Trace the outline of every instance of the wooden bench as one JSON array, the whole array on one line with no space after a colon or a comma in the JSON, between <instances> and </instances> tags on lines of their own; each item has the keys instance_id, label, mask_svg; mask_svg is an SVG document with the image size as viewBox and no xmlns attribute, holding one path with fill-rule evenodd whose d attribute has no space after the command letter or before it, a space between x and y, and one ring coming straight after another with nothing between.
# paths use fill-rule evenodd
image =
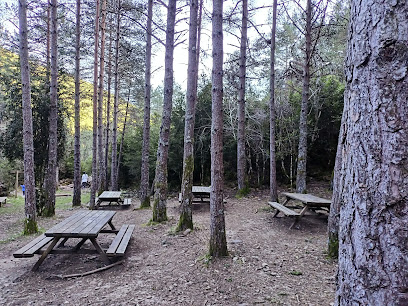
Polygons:
<instances>
[{"instance_id":1,"label":"wooden bench","mask_svg":"<svg viewBox=\"0 0 408 306\"><path fill-rule=\"evenodd\" d=\"M277 212L274 216L274 217L280 212L281 212L287 216L300 216L300 213L297 212L292 210L287 207L283 206L283 205L276 202L268 202L269 205L277 210Z\"/></svg>"},{"instance_id":2,"label":"wooden bench","mask_svg":"<svg viewBox=\"0 0 408 306\"><path fill-rule=\"evenodd\" d=\"M123 204L124 205L131 205L131 198L125 198Z\"/></svg>"},{"instance_id":3,"label":"wooden bench","mask_svg":"<svg viewBox=\"0 0 408 306\"><path fill-rule=\"evenodd\" d=\"M106 253L109 256L123 256L125 252L131 237L133 231L135 227L135 225L131 225L124 224L121 228L112 242L109 248Z\"/></svg>"},{"instance_id":4,"label":"wooden bench","mask_svg":"<svg viewBox=\"0 0 408 306\"><path fill-rule=\"evenodd\" d=\"M39 254L42 247L43 247L48 244L52 239L53 241L53 237L47 237L43 234L38 237L23 247L16 251L13 255L16 259L17 258L33 257L34 255L35 254Z\"/></svg>"},{"instance_id":5,"label":"wooden bench","mask_svg":"<svg viewBox=\"0 0 408 306\"><path fill-rule=\"evenodd\" d=\"M6 204L7 198L8 197L0 197L0 208L2 204Z\"/></svg>"}]
</instances>

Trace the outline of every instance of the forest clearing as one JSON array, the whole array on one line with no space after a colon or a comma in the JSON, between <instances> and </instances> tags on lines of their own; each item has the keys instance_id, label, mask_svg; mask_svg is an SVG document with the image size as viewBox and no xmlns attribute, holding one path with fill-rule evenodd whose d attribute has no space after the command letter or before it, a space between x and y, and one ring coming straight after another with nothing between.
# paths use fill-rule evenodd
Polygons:
<instances>
[{"instance_id":1,"label":"forest clearing","mask_svg":"<svg viewBox=\"0 0 408 306\"><path fill-rule=\"evenodd\" d=\"M223 305L329 305L333 302L336 263L327 258L326 248L327 236L327 215L310 214L300 220L294 229L290 230L291 218L272 218L273 212L267 205L268 196L266 191L255 191L246 198L236 199L232 190L227 195L225 207L227 237L229 256L211 261L207 255L210 219L208 203L194 204L193 213L195 228L192 232L175 234L174 230L179 212L179 204L175 195L170 198L168 207L169 221L162 224L146 225L151 215L150 209L138 209L118 210L114 218L115 224L134 223L136 228L122 264L105 271L82 277L62 279L57 276L86 272L105 265L97 256L81 255L50 255L35 273L30 270L38 258L13 258L12 253L31 240L32 236L8 239L21 230L21 213L0 213L0 232L1 248L0 303L7 305L53 305L57 304L66 305ZM80 208L70 209L68 205L61 209L57 209L55 218L39 218L40 227L45 230ZM310 187L313 194L330 198L329 184L315 181Z\"/></svg>"},{"instance_id":2,"label":"forest clearing","mask_svg":"<svg viewBox=\"0 0 408 306\"><path fill-rule=\"evenodd\" d=\"M1 302L12 305L28 304L245 305L262 304L408 306L408 101L408 1L340 0L271 1L261 0L144 0L0 0L0 182ZM194 203L194 196L206 197L209 203ZM295 200L303 207L291 206ZM69 190L57 190L69 184ZM22 196L11 197L21 190Z\"/></svg>"}]
</instances>

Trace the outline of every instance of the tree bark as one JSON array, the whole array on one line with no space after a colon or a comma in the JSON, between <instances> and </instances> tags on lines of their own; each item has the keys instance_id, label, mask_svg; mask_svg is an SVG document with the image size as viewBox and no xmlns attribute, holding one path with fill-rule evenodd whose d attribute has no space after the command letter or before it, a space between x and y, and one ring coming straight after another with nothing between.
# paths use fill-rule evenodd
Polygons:
<instances>
[{"instance_id":1,"label":"tree bark","mask_svg":"<svg viewBox=\"0 0 408 306\"><path fill-rule=\"evenodd\" d=\"M98 193L103 193L106 182L106 169L104 154L103 127L103 108L104 86L105 46L106 28L106 0L103 0L102 3L100 32L101 36L100 57L99 77L98 100L98 158L99 168L98 175L99 173L98 182Z\"/></svg>"},{"instance_id":2,"label":"tree bark","mask_svg":"<svg viewBox=\"0 0 408 306\"><path fill-rule=\"evenodd\" d=\"M32 234L38 232L38 229L36 219L36 204L35 185L34 162L33 126L31 100L30 70L28 52L28 40L27 17L26 12L27 8L27 4L26 0L19 0L19 34L20 42L19 46L20 56L21 80L22 88L22 101L23 123L23 136L24 158L24 183L26 188L25 195L25 211L24 234Z\"/></svg>"},{"instance_id":3,"label":"tree bark","mask_svg":"<svg viewBox=\"0 0 408 306\"><path fill-rule=\"evenodd\" d=\"M182 198L180 209L180 219L177 227L177 231L182 231L188 228L193 229L192 208L192 204L193 196L192 192L194 165L194 137L195 115L197 96L197 54L200 50L197 50L197 27L198 5L198 0L190 0L189 46L188 69L187 76L186 108L185 113L184 144L183 165L183 175L181 188Z\"/></svg>"},{"instance_id":4,"label":"tree bark","mask_svg":"<svg viewBox=\"0 0 408 306\"><path fill-rule=\"evenodd\" d=\"M108 190L109 188L108 172L109 166L108 153L109 155L110 125L110 119L111 97L111 92L112 70L112 31L113 33L112 29L109 34L109 45L108 66L108 70L107 93L106 116L106 128L105 151L105 190ZM113 18L111 16L109 24L109 28L113 27L113 21L112 23Z\"/></svg>"},{"instance_id":5,"label":"tree bark","mask_svg":"<svg viewBox=\"0 0 408 306\"><path fill-rule=\"evenodd\" d=\"M167 164L169 144L172 106L173 84L173 64L175 19L177 0L169 0L167 11L167 27L166 31L165 64L164 91L162 120L160 129L155 176L155 190L153 208L153 221L158 222L162 222L167 220L166 206L168 185L167 184Z\"/></svg>"},{"instance_id":6,"label":"tree bark","mask_svg":"<svg viewBox=\"0 0 408 306\"><path fill-rule=\"evenodd\" d=\"M74 175L73 206L81 206L81 169L80 146L80 34L81 30L80 25L80 8L81 0L76 0L76 31L75 54L75 124L74 157Z\"/></svg>"},{"instance_id":7,"label":"tree bark","mask_svg":"<svg viewBox=\"0 0 408 306\"><path fill-rule=\"evenodd\" d=\"M112 138L112 147L111 170L111 189L115 191L118 190L117 163L117 118L118 114L119 92L119 51L120 43L119 45L120 33L120 20L121 0L118 0L117 5L117 24L116 29L115 50L114 83L114 104Z\"/></svg>"},{"instance_id":8,"label":"tree bark","mask_svg":"<svg viewBox=\"0 0 408 306\"><path fill-rule=\"evenodd\" d=\"M225 226L224 208L223 199L224 179L223 175L224 171L223 160L223 30L222 26L223 12L223 0L213 0L212 27L212 40L213 46L212 55L213 59L212 76L212 114L211 137L211 185L210 208L210 232L209 255L216 257L227 256L227 248Z\"/></svg>"},{"instance_id":9,"label":"tree bark","mask_svg":"<svg viewBox=\"0 0 408 306\"><path fill-rule=\"evenodd\" d=\"M238 102L238 120L237 143L237 168L238 190L238 194L243 193L245 187L246 167L245 140L245 97L246 75L246 53L248 13L248 0L242 0L242 21L241 38L240 49L239 72L239 81L240 85L238 95L239 93Z\"/></svg>"},{"instance_id":10,"label":"tree bark","mask_svg":"<svg viewBox=\"0 0 408 306\"><path fill-rule=\"evenodd\" d=\"M340 174L342 178L342 191L340 196L339 266L336 297L336 305L408 305L408 259L407 255L408 239L407 231L408 217L408 145L408 103L408 79L407 72L408 50L408 2L363 0L351 2L351 18L346 63L346 94L344 104L344 128L341 152L342 166Z\"/></svg>"},{"instance_id":11,"label":"tree bark","mask_svg":"<svg viewBox=\"0 0 408 306\"><path fill-rule=\"evenodd\" d=\"M124 121L124 123L122 131L121 140L119 149L119 153L117 163L117 168L116 166L117 172L117 174L116 175L119 181L119 173L120 165L122 157L123 147L125 134L127 121L129 104L130 100L130 96L131 90L130 91L131 85L129 85L128 97L126 107Z\"/></svg>"},{"instance_id":12,"label":"tree bark","mask_svg":"<svg viewBox=\"0 0 408 306\"><path fill-rule=\"evenodd\" d=\"M299 130L298 158L297 163L297 167L296 188L297 192L302 193L306 193L306 177L307 147L307 125L308 103L309 98L310 76L310 64L312 48L311 38L312 24L312 5L311 0L307 0L306 15L305 40L305 57L303 75L303 80L302 97L300 117Z\"/></svg>"},{"instance_id":13,"label":"tree bark","mask_svg":"<svg viewBox=\"0 0 408 306\"><path fill-rule=\"evenodd\" d=\"M51 8L51 25L50 29L51 33L51 71L50 94L49 132L48 151L48 161L46 174L44 182L45 196L45 205L43 215L47 217L55 216L55 205L56 183L57 157L57 147L58 143L57 134L57 120L58 116L57 93L57 81L58 75L57 58L58 54L57 47L57 0L51 0L50 4Z\"/></svg>"},{"instance_id":14,"label":"tree bark","mask_svg":"<svg viewBox=\"0 0 408 306\"><path fill-rule=\"evenodd\" d=\"M275 61L276 39L276 30L277 8L277 0L273 0L273 16L272 21L271 44L271 51L270 74L270 200L274 202L278 201L277 187L276 172L276 164L275 131L276 118L275 103Z\"/></svg>"},{"instance_id":15,"label":"tree bark","mask_svg":"<svg viewBox=\"0 0 408 306\"><path fill-rule=\"evenodd\" d=\"M90 206L89 204L90 209L94 209L95 203L95 194L98 186L97 155L97 111L98 77L98 60L99 38L99 18L100 4L99 0L96 0L95 30L94 35L95 42L94 47L94 64L93 97L93 132L92 155L92 178L91 185Z\"/></svg>"},{"instance_id":16,"label":"tree bark","mask_svg":"<svg viewBox=\"0 0 408 306\"><path fill-rule=\"evenodd\" d=\"M143 134L142 157L141 174L140 197L141 204L140 205L141 208L145 208L150 207L149 177L149 166L150 144L150 116L151 94L151 70L152 28L153 6L153 0L148 0L147 30L146 31L146 48L145 71L145 82L144 113Z\"/></svg>"}]
</instances>

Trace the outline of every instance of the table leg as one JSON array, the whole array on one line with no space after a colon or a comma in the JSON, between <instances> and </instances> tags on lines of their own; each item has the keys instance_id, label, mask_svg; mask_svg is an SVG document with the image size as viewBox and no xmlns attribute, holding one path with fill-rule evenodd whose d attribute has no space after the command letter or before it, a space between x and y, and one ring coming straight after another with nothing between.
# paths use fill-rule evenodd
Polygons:
<instances>
[{"instance_id":1,"label":"table leg","mask_svg":"<svg viewBox=\"0 0 408 306\"><path fill-rule=\"evenodd\" d=\"M285 205L289 202L290 198L286 198L286 199L282 204L283 206L287 206ZM280 211L277 209L276 208L275 214L274 212L273 218L277 216L278 215Z\"/></svg>"},{"instance_id":2,"label":"table leg","mask_svg":"<svg viewBox=\"0 0 408 306\"><path fill-rule=\"evenodd\" d=\"M32 269L32 271L36 271L45 259L55 246L58 242L60 239L60 237L55 237L52 242L41 256Z\"/></svg>"},{"instance_id":3,"label":"table leg","mask_svg":"<svg viewBox=\"0 0 408 306\"><path fill-rule=\"evenodd\" d=\"M298 221L306 212L308 210L308 206L304 204L304 208L301 211L298 217L297 215L294 221L290 227L288 228L290 229L294 228L293 227Z\"/></svg>"},{"instance_id":4,"label":"table leg","mask_svg":"<svg viewBox=\"0 0 408 306\"><path fill-rule=\"evenodd\" d=\"M102 249L98 243L95 238L89 238L97 251L101 256L103 261L107 264L109 264L111 263L108 257L104 251Z\"/></svg>"},{"instance_id":5,"label":"table leg","mask_svg":"<svg viewBox=\"0 0 408 306\"><path fill-rule=\"evenodd\" d=\"M70 238L64 238L62 242L58 245L58 248L63 247L65 246L65 242Z\"/></svg>"},{"instance_id":6,"label":"table leg","mask_svg":"<svg viewBox=\"0 0 408 306\"><path fill-rule=\"evenodd\" d=\"M75 251L75 252L79 250L84 243L85 243L88 238L82 238L82 240L75 246L73 250Z\"/></svg>"},{"instance_id":7,"label":"table leg","mask_svg":"<svg viewBox=\"0 0 408 306\"><path fill-rule=\"evenodd\" d=\"M116 230L115 226L112 224L112 220L111 219L108 223L112 230Z\"/></svg>"}]
</instances>

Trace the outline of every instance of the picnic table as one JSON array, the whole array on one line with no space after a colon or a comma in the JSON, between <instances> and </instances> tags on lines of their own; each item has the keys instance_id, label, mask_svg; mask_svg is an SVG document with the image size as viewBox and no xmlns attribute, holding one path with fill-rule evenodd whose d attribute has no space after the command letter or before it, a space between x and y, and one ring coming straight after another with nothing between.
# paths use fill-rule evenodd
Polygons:
<instances>
[{"instance_id":1,"label":"picnic table","mask_svg":"<svg viewBox=\"0 0 408 306\"><path fill-rule=\"evenodd\" d=\"M112 222L113 217L117 213L114 211L87 211L83 210L76 213L59 223L14 253L13 256L17 258L33 257L35 253L42 255L31 270L36 271L49 254L67 254L80 253L88 254L97 253L106 264L111 263L110 256L123 256L126 249L135 226L133 225L123 225L120 230L116 229ZM97 239L100 233L112 233L116 234L109 248L105 251L98 242ZM80 241L72 248L65 248L66 240L79 237ZM80 249L88 239L95 249ZM110 228L104 229L108 224ZM41 249L47 245L45 250ZM58 242L61 243L57 246Z\"/></svg>"},{"instance_id":2,"label":"picnic table","mask_svg":"<svg viewBox=\"0 0 408 306\"><path fill-rule=\"evenodd\" d=\"M276 209L276 213L272 216L275 217L281 212L287 216L292 216L296 218L290 227L290 229L296 224L299 218L303 217L308 210L314 211L318 210L322 210L329 211L331 203L331 201L326 199L322 198L309 194L283 192L284 193L281 194L285 196L285 201L281 204L274 202L268 202L269 205ZM301 203L300 212L295 211L290 208L299 208L299 206L289 206L288 203L292 200L296 200Z\"/></svg>"},{"instance_id":3,"label":"picnic table","mask_svg":"<svg viewBox=\"0 0 408 306\"><path fill-rule=\"evenodd\" d=\"M108 203L107 207L108 206L109 206L113 203L114 203L121 206L129 206L131 203L131 198L127 198L123 199L121 198L122 192L120 191L104 191L96 200L96 208L102 207L102 203Z\"/></svg>"},{"instance_id":4,"label":"picnic table","mask_svg":"<svg viewBox=\"0 0 408 306\"><path fill-rule=\"evenodd\" d=\"M192 186L193 199L193 203L196 202L200 203L204 203L205 202L204 199L209 199L210 197L211 191L211 187L203 186ZM179 202L183 201L182 200L182 195L183 194L179 193ZM200 200L194 200L198 198Z\"/></svg>"}]
</instances>

